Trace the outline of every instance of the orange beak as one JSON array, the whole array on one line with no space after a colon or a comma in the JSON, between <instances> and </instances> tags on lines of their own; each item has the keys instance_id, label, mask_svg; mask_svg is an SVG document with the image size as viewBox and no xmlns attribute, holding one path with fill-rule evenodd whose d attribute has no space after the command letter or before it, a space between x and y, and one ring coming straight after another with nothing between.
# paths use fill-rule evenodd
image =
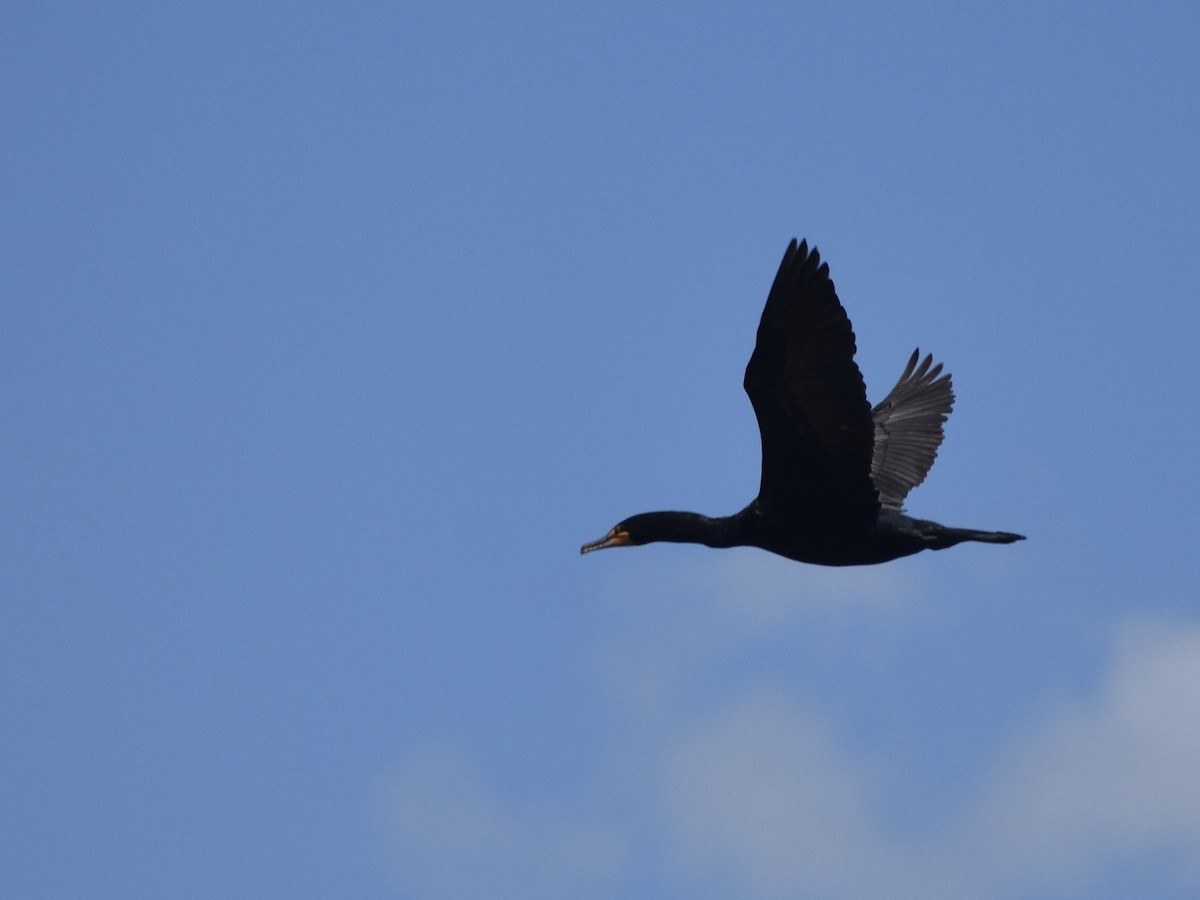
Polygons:
<instances>
[{"instance_id":1,"label":"orange beak","mask_svg":"<svg viewBox=\"0 0 1200 900\"><path fill-rule=\"evenodd\" d=\"M594 551L612 547L627 546L632 544L630 536L627 531L619 530L614 528L607 533L606 536L596 541L586 544L581 547L580 553L585 554Z\"/></svg>"}]
</instances>

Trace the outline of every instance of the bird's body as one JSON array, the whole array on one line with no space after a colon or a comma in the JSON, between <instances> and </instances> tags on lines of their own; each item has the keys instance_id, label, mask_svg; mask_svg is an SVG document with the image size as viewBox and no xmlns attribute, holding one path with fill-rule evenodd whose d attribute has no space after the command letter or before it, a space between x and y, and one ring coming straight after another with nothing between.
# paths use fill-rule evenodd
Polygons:
<instances>
[{"instance_id":1,"label":"bird's body","mask_svg":"<svg viewBox=\"0 0 1200 900\"><path fill-rule=\"evenodd\" d=\"M933 463L954 398L949 374L915 351L896 386L874 410L868 405L863 377L853 359L856 349L852 327L817 251L791 241L764 307L754 351L746 369L744 385L757 417L762 445L762 470L759 495L733 516L713 518L690 512L651 512L625 519L600 540L583 546L580 552L660 541L698 543L713 547L755 546L798 561L836 566L880 563L927 549L942 549L964 541L1008 543L1023 539L1019 534L952 528L906 515L901 505L910 490L923 481Z\"/></svg>"}]
</instances>

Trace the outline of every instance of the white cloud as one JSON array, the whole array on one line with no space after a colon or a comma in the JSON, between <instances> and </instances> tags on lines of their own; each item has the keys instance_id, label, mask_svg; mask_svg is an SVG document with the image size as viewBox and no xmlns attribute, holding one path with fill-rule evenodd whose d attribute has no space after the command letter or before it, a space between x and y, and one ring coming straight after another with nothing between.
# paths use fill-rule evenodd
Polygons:
<instances>
[{"instance_id":1,"label":"white cloud","mask_svg":"<svg viewBox=\"0 0 1200 900\"><path fill-rule=\"evenodd\" d=\"M719 876L742 897L817 896L839 898L918 896L925 898L1101 897L1105 878L1122 866L1144 867L1147 889L1200 890L1200 627L1125 628L1100 695L1085 701L1061 702L995 750L996 763L964 804L913 835L879 812L882 800L895 793L894 770L851 752L820 713L805 709L776 691L756 689L719 709L680 737L662 777L669 785L662 824L673 842L676 865L687 879L701 885Z\"/></svg>"},{"instance_id":2,"label":"white cloud","mask_svg":"<svg viewBox=\"0 0 1200 900\"><path fill-rule=\"evenodd\" d=\"M1138 625L1124 628L1117 641L1115 658L1098 698L1059 704L1001 752L978 816L980 834L994 843L1002 856L991 864L1025 879L1047 877L1073 889L1086 889L1112 864L1143 856L1165 853L1177 861L1177 877L1200 887L1200 628Z\"/></svg>"}]
</instances>

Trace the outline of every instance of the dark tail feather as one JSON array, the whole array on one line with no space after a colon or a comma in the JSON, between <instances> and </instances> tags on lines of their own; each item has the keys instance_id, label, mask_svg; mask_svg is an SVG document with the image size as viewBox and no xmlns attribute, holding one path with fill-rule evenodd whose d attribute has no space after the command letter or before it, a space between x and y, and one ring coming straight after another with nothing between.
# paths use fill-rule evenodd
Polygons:
<instances>
[{"instance_id":1,"label":"dark tail feather","mask_svg":"<svg viewBox=\"0 0 1200 900\"><path fill-rule=\"evenodd\" d=\"M1009 544L1018 541L1025 540L1025 536L1016 533L985 531L939 526L935 531L927 534L928 546L934 550L950 547L962 542L971 541L998 544Z\"/></svg>"}]
</instances>

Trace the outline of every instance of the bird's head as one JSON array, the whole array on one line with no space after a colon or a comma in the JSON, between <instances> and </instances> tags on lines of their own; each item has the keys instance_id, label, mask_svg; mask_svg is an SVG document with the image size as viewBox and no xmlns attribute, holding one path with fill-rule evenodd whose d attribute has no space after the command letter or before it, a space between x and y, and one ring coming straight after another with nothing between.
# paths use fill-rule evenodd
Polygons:
<instances>
[{"instance_id":1,"label":"bird's head","mask_svg":"<svg viewBox=\"0 0 1200 900\"><path fill-rule=\"evenodd\" d=\"M580 547L583 554L596 550L622 546L636 546L659 541L700 543L712 546L728 546L729 542L720 540L718 536L718 522L695 513L664 511L643 513L627 518L612 528L603 538Z\"/></svg>"},{"instance_id":2,"label":"bird's head","mask_svg":"<svg viewBox=\"0 0 1200 900\"><path fill-rule=\"evenodd\" d=\"M597 540L584 544L580 550L581 554L612 547L632 546L642 542L635 540L636 528L636 520L640 517L636 516L619 523L607 532L605 536Z\"/></svg>"}]
</instances>

